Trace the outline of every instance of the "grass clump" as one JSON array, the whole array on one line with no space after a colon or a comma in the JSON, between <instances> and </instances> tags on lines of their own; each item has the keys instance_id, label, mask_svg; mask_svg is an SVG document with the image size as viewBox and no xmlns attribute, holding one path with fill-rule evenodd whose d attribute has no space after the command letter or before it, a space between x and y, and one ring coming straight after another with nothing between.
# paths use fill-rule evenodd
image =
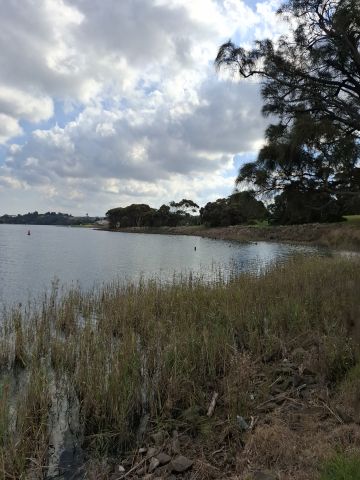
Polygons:
<instances>
[{"instance_id":1,"label":"grass clump","mask_svg":"<svg viewBox=\"0 0 360 480\"><path fill-rule=\"evenodd\" d=\"M360 480L360 456L348 456L343 454L339 454L331 459L324 465L320 480Z\"/></svg>"}]
</instances>

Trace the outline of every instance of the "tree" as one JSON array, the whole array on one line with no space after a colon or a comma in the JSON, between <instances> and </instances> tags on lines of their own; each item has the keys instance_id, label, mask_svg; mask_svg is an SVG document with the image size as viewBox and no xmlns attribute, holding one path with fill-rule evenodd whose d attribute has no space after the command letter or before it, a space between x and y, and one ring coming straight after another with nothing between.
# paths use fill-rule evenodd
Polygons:
<instances>
[{"instance_id":1,"label":"tree","mask_svg":"<svg viewBox=\"0 0 360 480\"><path fill-rule=\"evenodd\" d=\"M271 125L266 132L267 143L260 151L256 161L244 165L239 172L237 183L255 186L257 193L275 195L281 193L275 198L274 219L275 223L305 223L313 221L333 221L341 219L342 214L352 205L356 205L356 200L346 200L346 198L360 198L360 170L357 166L360 155L360 147L354 136L349 134L345 135L338 127L328 120L320 122L314 121L308 113L297 118L291 126L280 125Z\"/></svg>"},{"instance_id":2,"label":"tree","mask_svg":"<svg viewBox=\"0 0 360 480\"><path fill-rule=\"evenodd\" d=\"M313 189L304 190L300 185L294 182L286 186L281 194L276 196L271 211L271 217L270 222L274 224L299 224L319 222L334 222L342 219L342 208L337 199L326 192Z\"/></svg>"},{"instance_id":3,"label":"tree","mask_svg":"<svg viewBox=\"0 0 360 480\"><path fill-rule=\"evenodd\" d=\"M239 185L244 182L255 186L257 193L277 193L292 183L299 185L302 189L316 190L331 194L356 195L360 192L359 173L358 163L360 155L360 146L353 135L345 135L335 125L328 121L316 122L308 115L302 115L296 119L290 127L283 124L269 126L266 133L266 143L259 153L256 161L245 164L241 167L236 181Z\"/></svg>"},{"instance_id":4,"label":"tree","mask_svg":"<svg viewBox=\"0 0 360 480\"><path fill-rule=\"evenodd\" d=\"M254 192L250 191L243 191L241 192L236 192L225 199L219 199L214 202L209 202L200 210L202 222L212 227L233 225L247 223L256 220L264 220L268 215L267 209L261 201L256 200Z\"/></svg>"},{"instance_id":5,"label":"tree","mask_svg":"<svg viewBox=\"0 0 360 480\"><path fill-rule=\"evenodd\" d=\"M183 199L179 202L171 201L169 204L171 208L175 220L176 217L176 224L190 224L188 223L194 224L198 223L199 217L194 215L199 211L199 207L196 203L191 200L187 199Z\"/></svg>"},{"instance_id":6,"label":"tree","mask_svg":"<svg viewBox=\"0 0 360 480\"><path fill-rule=\"evenodd\" d=\"M119 207L111 209L105 213L109 221L110 228L150 226L152 215L154 214L155 210L148 205L144 204L132 204L126 207Z\"/></svg>"},{"instance_id":7,"label":"tree","mask_svg":"<svg viewBox=\"0 0 360 480\"><path fill-rule=\"evenodd\" d=\"M271 40L257 41L253 50L246 50L230 41L220 47L215 63L218 67L227 66L233 68L244 78L259 76L262 82L262 93L265 103L263 110L264 114L277 114L284 123L291 121L300 114L310 114L315 121L329 120L346 133L360 134L360 0L288 0L278 11L279 16L289 19L289 33L275 43Z\"/></svg>"}]
</instances>

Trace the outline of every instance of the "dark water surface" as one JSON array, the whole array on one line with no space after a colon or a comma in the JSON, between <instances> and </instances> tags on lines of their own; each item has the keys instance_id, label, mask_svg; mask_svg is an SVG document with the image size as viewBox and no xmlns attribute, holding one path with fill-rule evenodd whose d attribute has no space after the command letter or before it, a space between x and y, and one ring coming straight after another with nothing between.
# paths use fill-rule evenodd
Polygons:
<instances>
[{"instance_id":1,"label":"dark water surface","mask_svg":"<svg viewBox=\"0 0 360 480\"><path fill-rule=\"evenodd\" d=\"M121 233L79 228L44 226L0 225L0 303L11 304L24 301L38 296L50 288L52 280L57 279L65 287L78 284L85 289L114 280L136 280L141 277L148 278L157 277L164 281L171 280L175 274L192 272L196 275L201 275L208 281L218 272L225 276L232 272L250 271L257 273L262 269L276 261L283 261L296 252L310 254L316 252L315 248L262 242L246 244L207 239L199 237ZM31 235L26 234L30 227Z\"/></svg>"}]
</instances>

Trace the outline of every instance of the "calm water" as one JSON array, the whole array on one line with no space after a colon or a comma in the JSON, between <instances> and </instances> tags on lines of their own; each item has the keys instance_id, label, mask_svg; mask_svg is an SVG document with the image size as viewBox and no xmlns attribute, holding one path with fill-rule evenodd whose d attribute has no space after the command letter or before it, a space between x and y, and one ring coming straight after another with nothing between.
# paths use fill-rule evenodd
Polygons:
<instances>
[{"instance_id":1,"label":"calm water","mask_svg":"<svg viewBox=\"0 0 360 480\"><path fill-rule=\"evenodd\" d=\"M283 261L296 252L315 252L312 248L261 242L252 244L240 244L197 237L119 233L77 228L44 226L0 225L0 303L10 304L24 301L44 293L54 279L58 279L61 285L67 286L78 284L85 289L116 279L124 280L135 280L141 277L158 277L165 281L172 279L175 272L179 274L189 272L203 275L205 279L209 279L220 270L225 277L231 271L247 271L258 272L275 261ZM31 237L26 235L28 228L31 228Z\"/></svg>"}]
</instances>

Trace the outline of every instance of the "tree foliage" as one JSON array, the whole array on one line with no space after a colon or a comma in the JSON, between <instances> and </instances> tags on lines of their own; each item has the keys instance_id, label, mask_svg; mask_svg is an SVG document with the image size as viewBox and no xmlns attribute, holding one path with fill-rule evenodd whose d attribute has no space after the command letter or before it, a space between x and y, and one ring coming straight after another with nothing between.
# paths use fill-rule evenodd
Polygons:
<instances>
[{"instance_id":1,"label":"tree foliage","mask_svg":"<svg viewBox=\"0 0 360 480\"><path fill-rule=\"evenodd\" d=\"M289 31L276 42L269 40L257 41L253 49L245 50L230 41L220 47L216 61L218 67L227 66L233 68L244 78L258 76L262 83L261 93L264 100L263 113L278 116L278 125L270 125L266 133L266 144L260 151L256 161L244 165L239 172L237 184L245 183L255 188L257 194L276 195L273 211L274 221L280 223L298 223L314 221L331 221L340 219L343 213L354 213L360 204L360 170L359 166L360 150L359 146L360 130L360 2L356 0L289 0L277 11L281 17L289 20Z\"/></svg>"},{"instance_id":2,"label":"tree foliage","mask_svg":"<svg viewBox=\"0 0 360 480\"><path fill-rule=\"evenodd\" d=\"M109 210L106 214L110 224L110 228L143 227L177 226L182 224L197 223L198 217L192 215L186 210L190 208L193 213L200 207L191 200L184 199L177 203L173 201L168 205L162 205L159 209L155 209L145 204L134 204L124 207L118 207Z\"/></svg>"},{"instance_id":3,"label":"tree foliage","mask_svg":"<svg viewBox=\"0 0 360 480\"><path fill-rule=\"evenodd\" d=\"M356 209L360 195L360 169L357 165L360 153L360 147L352 134L345 135L330 121L315 122L308 114L295 120L291 126L279 125L271 125L266 133L267 142L260 151L256 161L246 164L240 169L237 182L254 185L258 194L278 194L274 202L273 221L277 223L303 223L319 221L339 221L345 213L353 213Z\"/></svg>"},{"instance_id":4,"label":"tree foliage","mask_svg":"<svg viewBox=\"0 0 360 480\"><path fill-rule=\"evenodd\" d=\"M329 119L342 130L359 135L360 131L360 2L356 0L288 0L278 12L283 17L289 19L289 33L280 38L276 43L270 40L257 41L253 49L246 50L229 41L220 47L216 60L217 67L228 66L237 70L241 77L260 76L262 83L262 95L265 101L263 112L267 114L276 114L284 121L291 120L300 113L310 113L315 120Z\"/></svg>"},{"instance_id":5,"label":"tree foliage","mask_svg":"<svg viewBox=\"0 0 360 480\"><path fill-rule=\"evenodd\" d=\"M259 193L275 193L281 191L290 184L296 184L302 189L316 190L334 195L338 193L347 194L353 194L360 191L360 170L357 166L360 154L360 147L353 135L345 135L332 123L328 121L316 122L308 115L297 118L291 126L280 125L271 125L266 131L266 144L260 151L256 161L242 165L237 178L237 183L248 182L254 185Z\"/></svg>"},{"instance_id":6,"label":"tree foliage","mask_svg":"<svg viewBox=\"0 0 360 480\"><path fill-rule=\"evenodd\" d=\"M247 223L256 220L264 220L268 215L267 209L261 201L256 200L254 192L250 191L235 192L227 198L221 198L213 202L208 202L200 211L202 223L212 227L233 225Z\"/></svg>"}]
</instances>

